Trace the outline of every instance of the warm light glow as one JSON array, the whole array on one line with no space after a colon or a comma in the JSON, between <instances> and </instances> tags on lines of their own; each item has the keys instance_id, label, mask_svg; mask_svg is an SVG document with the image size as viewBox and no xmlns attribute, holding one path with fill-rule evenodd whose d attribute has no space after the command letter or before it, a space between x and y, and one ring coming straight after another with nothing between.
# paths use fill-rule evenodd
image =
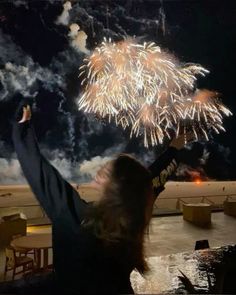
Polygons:
<instances>
[{"instance_id":1,"label":"warm light glow","mask_svg":"<svg viewBox=\"0 0 236 295\"><path fill-rule=\"evenodd\" d=\"M194 182L199 185L200 184L202 183L201 179L196 179Z\"/></svg>"},{"instance_id":2,"label":"warm light glow","mask_svg":"<svg viewBox=\"0 0 236 295\"><path fill-rule=\"evenodd\" d=\"M184 132L192 131L197 141L202 136L208 140L208 129L217 132L224 130L222 120L224 115L228 117L232 113L218 100L216 92L205 90L195 90L196 86L197 76L204 76L210 72L199 64L182 64L173 56L163 51L154 43L137 44L134 39L129 39L115 43L105 39L84 62L79 76L84 76L82 83L86 89L78 101L78 107L88 113L92 113L102 118L114 119L115 123L125 128L130 127L130 136L143 136L145 146L162 144L165 137L169 137L170 130L178 136L181 128Z\"/></svg>"},{"instance_id":3,"label":"warm light glow","mask_svg":"<svg viewBox=\"0 0 236 295\"><path fill-rule=\"evenodd\" d=\"M51 233L52 230L51 225L39 225L35 226L27 226L27 234L31 234L46 233Z\"/></svg>"}]
</instances>

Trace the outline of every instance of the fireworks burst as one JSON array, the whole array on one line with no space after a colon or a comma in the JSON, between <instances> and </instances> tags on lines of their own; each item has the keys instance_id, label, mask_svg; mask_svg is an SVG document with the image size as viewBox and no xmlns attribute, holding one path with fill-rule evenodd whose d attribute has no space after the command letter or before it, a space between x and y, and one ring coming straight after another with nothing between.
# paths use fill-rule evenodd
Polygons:
<instances>
[{"instance_id":1,"label":"fireworks burst","mask_svg":"<svg viewBox=\"0 0 236 295\"><path fill-rule=\"evenodd\" d=\"M121 125L124 129L130 126L130 136L135 136L144 135L144 146L155 145L162 143L165 136L170 137L169 130L175 130L177 136L180 125L184 122L191 127L197 140L199 131L208 139L207 130L211 129L218 133L220 130L224 130L222 123L222 119L223 115L229 116L231 112L219 102L214 93L209 91L199 91L195 94L193 94L198 75L205 76L209 71L200 65L194 64L188 64L182 65L176 58L169 54L164 52L154 43L150 43L138 44L131 39L116 43L106 40L98 47L94 51L91 56L84 60L84 64L81 68L80 76L85 76L81 84L86 86L84 92L78 101L79 109L83 109L86 112L96 114L102 118L114 119L117 125Z\"/></svg>"},{"instance_id":2,"label":"fireworks burst","mask_svg":"<svg viewBox=\"0 0 236 295\"><path fill-rule=\"evenodd\" d=\"M217 92L206 90L197 90L195 94L189 100L188 98L184 105L185 109L184 112L184 116L189 127L193 132L197 141L202 134L204 138L208 140L209 139L207 133L208 130L214 130L218 135L220 131L225 131L223 124L223 115L228 116L232 115L229 109L224 106L220 101L218 97L219 96Z\"/></svg>"}]
</instances>

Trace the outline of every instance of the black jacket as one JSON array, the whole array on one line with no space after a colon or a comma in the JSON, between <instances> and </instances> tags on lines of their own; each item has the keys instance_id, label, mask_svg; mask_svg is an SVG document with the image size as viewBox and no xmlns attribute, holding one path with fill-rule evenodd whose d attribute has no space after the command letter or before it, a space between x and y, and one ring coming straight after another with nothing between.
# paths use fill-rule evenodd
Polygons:
<instances>
[{"instance_id":1,"label":"black jacket","mask_svg":"<svg viewBox=\"0 0 236 295\"><path fill-rule=\"evenodd\" d=\"M133 293L130 281L130 274L133 269L129 262L128 257L115 258L105 250L100 240L96 238L93 233L81 226L88 203L81 199L78 193L68 182L63 179L59 173L41 154L32 128L29 121L24 123L15 123L13 127L13 139L16 152L26 178L33 192L41 205L52 222L53 242L53 255L56 279L60 286L61 293L70 294L126 294ZM176 162L175 157L177 151L173 148L169 148L161 157L149 167L153 175L153 183L157 194L162 190L168 174L172 172Z\"/></svg>"}]
</instances>

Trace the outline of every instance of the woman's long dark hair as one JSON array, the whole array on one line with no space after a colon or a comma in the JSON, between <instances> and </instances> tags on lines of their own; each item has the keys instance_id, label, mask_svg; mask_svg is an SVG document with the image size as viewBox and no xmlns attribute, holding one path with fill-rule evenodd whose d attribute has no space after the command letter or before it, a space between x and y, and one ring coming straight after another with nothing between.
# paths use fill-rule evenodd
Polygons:
<instances>
[{"instance_id":1,"label":"woman's long dark hair","mask_svg":"<svg viewBox=\"0 0 236 295\"><path fill-rule=\"evenodd\" d=\"M93 228L95 235L105 243L106 247L111 248L115 245L119 244L128 248L131 250L129 254L134 268L136 268L140 273L144 273L148 269L144 257L144 240L145 230L149 221L146 216L146 209L150 201L149 199L151 194L151 176L149 171L141 164L129 155L121 154L112 162L111 174L107 183L104 189L103 198L89 211L86 219L84 225ZM114 257L117 253L113 253Z\"/></svg>"}]
</instances>

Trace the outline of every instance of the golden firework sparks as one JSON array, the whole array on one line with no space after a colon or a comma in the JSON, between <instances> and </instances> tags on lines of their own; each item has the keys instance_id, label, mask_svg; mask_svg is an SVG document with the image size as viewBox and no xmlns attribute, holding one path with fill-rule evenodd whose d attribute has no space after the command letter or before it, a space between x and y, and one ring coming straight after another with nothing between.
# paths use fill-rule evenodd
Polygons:
<instances>
[{"instance_id":1,"label":"golden firework sparks","mask_svg":"<svg viewBox=\"0 0 236 295\"><path fill-rule=\"evenodd\" d=\"M173 56L161 50L161 48L154 43L137 44L132 38L121 42L115 43L105 39L84 62L84 64L81 68L80 76L85 76L82 82L85 87L84 92L78 101L78 107L86 112L93 113L103 118L114 119L117 125L121 125L124 129L130 126L130 136L144 136L144 145L148 147L150 145L154 146L163 142L164 137L169 135L169 130L175 130L177 136L179 131L179 127L182 121L186 120L191 127L197 140L199 131L208 139L207 130L211 129L218 133L220 130L224 130L222 123L223 115L228 116L232 113L222 104L215 97L211 91L199 91L193 94L198 75L205 76L209 71L200 65L196 64L182 64Z\"/></svg>"}]
</instances>

